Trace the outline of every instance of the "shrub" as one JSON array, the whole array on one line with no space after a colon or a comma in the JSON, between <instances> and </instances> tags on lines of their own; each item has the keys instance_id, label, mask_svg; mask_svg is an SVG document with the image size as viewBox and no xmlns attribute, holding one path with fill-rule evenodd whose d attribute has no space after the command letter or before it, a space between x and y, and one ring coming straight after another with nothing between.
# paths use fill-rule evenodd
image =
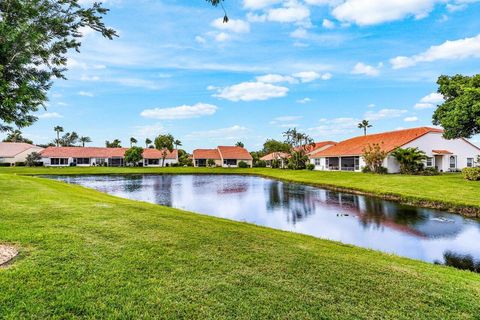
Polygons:
<instances>
[{"instance_id":1,"label":"shrub","mask_svg":"<svg viewBox=\"0 0 480 320\"><path fill-rule=\"evenodd\" d=\"M25 162L15 162L15 164L13 165L21 167L26 165Z\"/></svg>"},{"instance_id":2,"label":"shrub","mask_svg":"<svg viewBox=\"0 0 480 320\"><path fill-rule=\"evenodd\" d=\"M399 162L400 166L400 170L402 174L421 174L424 170L424 162L427 158L426 154L422 151L417 148L410 147L408 148L398 148L390 154Z\"/></svg>"},{"instance_id":3,"label":"shrub","mask_svg":"<svg viewBox=\"0 0 480 320\"><path fill-rule=\"evenodd\" d=\"M25 164L30 167L37 166L37 161L38 163L40 159L41 161L41 156L40 154L36 152L33 152L28 155L27 155Z\"/></svg>"},{"instance_id":4,"label":"shrub","mask_svg":"<svg viewBox=\"0 0 480 320\"><path fill-rule=\"evenodd\" d=\"M241 168L248 168L249 166L245 161L241 161L239 162L238 163L238 167Z\"/></svg>"},{"instance_id":5,"label":"shrub","mask_svg":"<svg viewBox=\"0 0 480 320\"><path fill-rule=\"evenodd\" d=\"M315 166L315 165L310 163L306 165L306 169L311 171L314 170Z\"/></svg>"},{"instance_id":6,"label":"shrub","mask_svg":"<svg viewBox=\"0 0 480 320\"><path fill-rule=\"evenodd\" d=\"M369 166L364 166L366 167L362 167L361 171L363 172L361 173L372 173L372 171Z\"/></svg>"},{"instance_id":7,"label":"shrub","mask_svg":"<svg viewBox=\"0 0 480 320\"><path fill-rule=\"evenodd\" d=\"M364 159L366 166L370 168L370 172L375 173L386 173L382 165L385 158L387 157L388 153L381 148L383 147L379 144L369 144L363 151L362 158Z\"/></svg>"},{"instance_id":8,"label":"shrub","mask_svg":"<svg viewBox=\"0 0 480 320\"><path fill-rule=\"evenodd\" d=\"M440 173L437 168L432 167L428 167L419 172L420 175L428 176L432 176L439 175Z\"/></svg>"},{"instance_id":9,"label":"shrub","mask_svg":"<svg viewBox=\"0 0 480 320\"><path fill-rule=\"evenodd\" d=\"M215 165L215 161L212 159L208 159L207 162L207 166L210 167L214 167Z\"/></svg>"},{"instance_id":10,"label":"shrub","mask_svg":"<svg viewBox=\"0 0 480 320\"><path fill-rule=\"evenodd\" d=\"M475 167L473 168L464 168L462 172L465 179L472 181L480 181L480 167Z\"/></svg>"},{"instance_id":11,"label":"shrub","mask_svg":"<svg viewBox=\"0 0 480 320\"><path fill-rule=\"evenodd\" d=\"M256 167L266 167L266 161L262 160L258 160L255 164Z\"/></svg>"}]
</instances>

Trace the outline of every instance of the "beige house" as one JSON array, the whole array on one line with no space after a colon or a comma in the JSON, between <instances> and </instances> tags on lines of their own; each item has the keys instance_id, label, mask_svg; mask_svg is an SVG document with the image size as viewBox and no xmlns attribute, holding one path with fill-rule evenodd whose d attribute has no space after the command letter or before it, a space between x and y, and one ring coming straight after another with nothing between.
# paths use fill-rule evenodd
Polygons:
<instances>
[{"instance_id":1,"label":"beige house","mask_svg":"<svg viewBox=\"0 0 480 320\"><path fill-rule=\"evenodd\" d=\"M0 142L0 163L7 163L13 166L17 162L25 162L28 155L34 152L40 153L43 149L43 148L30 144L26 143L4 142Z\"/></svg>"},{"instance_id":2,"label":"beige house","mask_svg":"<svg viewBox=\"0 0 480 320\"><path fill-rule=\"evenodd\" d=\"M234 146L219 146L215 149L197 149L193 151L193 162L195 167L203 167L208 166L209 160L214 160L215 166L222 167L238 167L238 164L242 161L246 163L249 167L253 167L253 159L249 152L245 148Z\"/></svg>"}]
</instances>

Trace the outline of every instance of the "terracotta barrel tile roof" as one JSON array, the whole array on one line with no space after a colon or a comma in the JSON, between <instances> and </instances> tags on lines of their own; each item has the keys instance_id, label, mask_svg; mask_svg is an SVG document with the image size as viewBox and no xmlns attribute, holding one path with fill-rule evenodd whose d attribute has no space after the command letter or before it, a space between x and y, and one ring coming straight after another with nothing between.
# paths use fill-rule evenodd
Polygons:
<instances>
[{"instance_id":1,"label":"terracotta barrel tile roof","mask_svg":"<svg viewBox=\"0 0 480 320\"><path fill-rule=\"evenodd\" d=\"M287 153L283 152L272 152L260 158L260 160L267 161L283 159L286 159L290 157L291 156Z\"/></svg>"},{"instance_id":2,"label":"terracotta barrel tile roof","mask_svg":"<svg viewBox=\"0 0 480 320\"><path fill-rule=\"evenodd\" d=\"M209 159L220 160L221 158L218 150L216 149L197 149L193 151L193 158L196 159Z\"/></svg>"},{"instance_id":3,"label":"terracotta barrel tile roof","mask_svg":"<svg viewBox=\"0 0 480 320\"><path fill-rule=\"evenodd\" d=\"M25 143L4 142L0 142L0 157L7 158L11 158L23 152L32 148L34 148L41 149L41 148L31 144Z\"/></svg>"},{"instance_id":4,"label":"terracotta barrel tile roof","mask_svg":"<svg viewBox=\"0 0 480 320\"><path fill-rule=\"evenodd\" d=\"M47 158L115 158L124 157L125 152L129 148L115 148L93 147L49 147L41 152L42 157ZM147 159L162 159L162 151L155 149L144 149L143 157ZM166 159L176 159L177 149L172 152L168 152Z\"/></svg>"},{"instance_id":5,"label":"terracotta barrel tile roof","mask_svg":"<svg viewBox=\"0 0 480 320\"><path fill-rule=\"evenodd\" d=\"M328 146L331 146L336 145L336 142L332 141L322 141L320 142L315 142L312 146L308 146L307 151L307 153L311 154L313 152L319 149L324 148ZM302 147L298 147L293 149L296 151L299 151L301 148Z\"/></svg>"},{"instance_id":6,"label":"terracotta barrel tile roof","mask_svg":"<svg viewBox=\"0 0 480 320\"><path fill-rule=\"evenodd\" d=\"M219 146L218 149L223 159L228 159L249 160L253 160L252 156L250 154L245 148L234 146Z\"/></svg>"},{"instance_id":7,"label":"terracotta barrel tile roof","mask_svg":"<svg viewBox=\"0 0 480 320\"><path fill-rule=\"evenodd\" d=\"M418 127L420 128L415 128L368 135L366 136L361 136L353 138L340 142L334 146L331 147L313 154L311 157L345 156L351 156L364 154L363 153L364 148L371 144L379 144L385 152L390 152L428 133L443 133L443 130L435 128L425 127Z\"/></svg>"}]
</instances>

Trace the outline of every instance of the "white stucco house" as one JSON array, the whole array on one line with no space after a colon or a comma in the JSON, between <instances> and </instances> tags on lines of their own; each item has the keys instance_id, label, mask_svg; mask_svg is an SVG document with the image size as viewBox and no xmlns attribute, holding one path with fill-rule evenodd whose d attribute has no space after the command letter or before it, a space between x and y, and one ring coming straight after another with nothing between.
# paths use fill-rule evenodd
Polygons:
<instances>
[{"instance_id":1,"label":"white stucco house","mask_svg":"<svg viewBox=\"0 0 480 320\"><path fill-rule=\"evenodd\" d=\"M40 153L44 149L42 148L31 144L25 143L4 142L0 142L0 163L7 163L13 165L18 162L25 162L28 155L34 152Z\"/></svg>"},{"instance_id":2,"label":"white stucco house","mask_svg":"<svg viewBox=\"0 0 480 320\"><path fill-rule=\"evenodd\" d=\"M78 166L121 166L125 165L124 156L128 148L114 148L92 147L49 147L41 152L42 160L45 166L69 166L73 165ZM158 167L163 165L163 152L156 149L144 149L143 156L142 165L147 166ZM164 165L167 166L178 163L178 150L173 150L172 152L166 151L166 156Z\"/></svg>"},{"instance_id":3,"label":"white stucco house","mask_svg":"<svg viewBox=\"0 0 480 320\"><path fill-rule=\"evenodd\" d=\"M465 139L458 139L448 140L443 137L443 130L436 128L424 127L400 130L362 136L357 137L345 140L324 150L315 153L310 156L311 163L315 165L315 170L340 171L361 171L365 164L362 158L363 151L368 145L379 144L384 151L390 153L399 148L416 147L425 152L428 158L425 164L426 167L434 167L443 172L455 171L474 166L478 155L480 155L480 148ZM386 167L389 173L397 173L401 170L399 164L390 154L384 161L383 167Z\"/></svg>"},{"instance_id":4,"label":"white stucco house","mask_svg":"<svg viewBox=\"0 0 480 320\"><path fill-rule=\"evenodd\" d=\"M193 151L193 162L195 167L203 167L208 166L209 160L213 160L216 167L238 167L238 164L242 161L246 163L251 168L253 164L253 159L249 152L245 148L237 146L219 146L215 149L197 149Z\"/></svg>"}]
</instances>

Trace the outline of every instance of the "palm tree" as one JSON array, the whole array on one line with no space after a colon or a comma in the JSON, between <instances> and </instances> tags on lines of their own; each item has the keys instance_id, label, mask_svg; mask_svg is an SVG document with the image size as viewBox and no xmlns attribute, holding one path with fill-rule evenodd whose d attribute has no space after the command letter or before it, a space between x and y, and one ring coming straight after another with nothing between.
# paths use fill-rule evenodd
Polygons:
<instances>
[{"instance_id":1,"label":"palm tree","mask_svg":"<svg viewBox=\"0 0 480 320\"><path fill-rule=\"evenodd\" d=\"M152 140L151 139L147 138L146 138L145 142L146 148L149 148L150 144L151 146Z\"/></svg>"},{"instance_id":2,"label":"palm tree","mask_svg":"<svg viewBox=\"0 0 480 320\"><path fill-rule=\"evenodd\" d=\"M175 149L178 149L178 146L182 146L182 142L179 140L177 139L174 141Z\"/></svg>"},{"instance_id":3,"label":"palm tree","mask_svg":"<svg viewBox=\"0 0 480 320\"><path fill-rule=\"evenodd\" d=\"M59 126L55 126L54 129L54 130L57 134L56 144L58 148L59 145L60 139L60 133L64 132L64 131L63 127Z\"/></svg>"},{"instance_id":4,"label":"palm tree","mask_svg":"<svg viewBox=\"0 0 480 320\"><path fill-rule=\"evenodd\" d=\"M369 122L368 120L363 120L358 124L358 128L359 128L364 130L364 134L366 137L367 133L367 128L373 127L372 126Z\"/></svg>"},{"instance_id":5,"label":"palm tree","mask_svg":"<svg viewBox=\"0 0 480 320\"><path fill-rule=\"evenodd\" d=\"M406 148L399 148L393 151L391 154L400 164L400 169L401 173L408 174L414 174L422 170L424 165L423 163L427 158L426 154L422 151L415 147L416 148L410 147Z\"/></svg>"},{"instance_id":6,"label":"palm tree","mask_svg":"<svg viewBox=\"0 0 480 320\"><path fill-rule=\"evenodd\" d=\"M82 147L85 147L85 143L89 143L92 142L90 137L86 136L83 136L79 138L79 140L82 144Z\"/></svg>"},{"instance_id":7,"label":"palm tree","mask_svg":"<svg viewBox=\"0 0 480 320\"><path fill-rule=\"evenodd\" d=\"M130 140L130 146L133 147L133 145L137 143L138 142L137 139L136 139L133 137L131 137Z\"/></svg>"},{"instance_id":8,"label":"palm tree","mask_svg":"<svg viewBox=\"0 0 480 320\"><path fill-rule=\"evenodd\" d=\"M243 148L244 147L244 143L239 141L240 142L236 142L235 146Z\"/></svg>"}]
</instances>

